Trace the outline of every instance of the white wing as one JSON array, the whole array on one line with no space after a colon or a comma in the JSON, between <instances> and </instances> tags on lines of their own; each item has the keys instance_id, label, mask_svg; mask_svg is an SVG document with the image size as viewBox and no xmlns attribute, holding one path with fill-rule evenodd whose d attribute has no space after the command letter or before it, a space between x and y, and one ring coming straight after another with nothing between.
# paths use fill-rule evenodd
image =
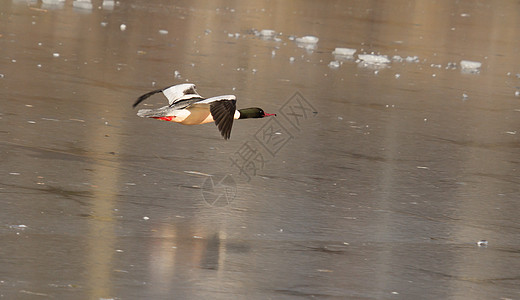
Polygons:
<instances>
[{"instance_id":1,"label":"white wing","mask_svg":"<svg viewBox=\"0 0 520 300\"><path fill-rule=\"evenodd\" d=\"M170 105L181 100L197 97L201 98L201 96L196 92L196 88L195 84L187 83L183 84L175 85L165 89L162 91L168 100Z\"/></svg>"},{"instance_id":2,"label":"white wing","mask_svg":"<svg viewBox=\"0 0 520 300\"><path fill-rule=\"evenodd\" d=\"M223 101L231 101L236 100L236 96L234 95L225 95L221 96L217 96L209 98L202 100L196 102L196 105L201 104L210 104L214 102Z\"/></svg>"}]
</instances>

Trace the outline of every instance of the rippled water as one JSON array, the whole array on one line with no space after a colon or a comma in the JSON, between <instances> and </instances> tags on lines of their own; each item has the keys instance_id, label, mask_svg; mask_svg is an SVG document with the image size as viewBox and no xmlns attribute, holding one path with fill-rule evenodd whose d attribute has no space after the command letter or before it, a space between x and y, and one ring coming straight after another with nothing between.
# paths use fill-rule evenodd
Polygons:
<instances>
[{"instance_id":1,"label":"rippled water","mask_svg":"<svg viewBox=\"0 0 520 300\"><path fill-rule=\"evenodd\" d=\"M517 1L239 1L92 1L0 1L0 299L56 299L244 299L516 299L520 297L519 149L520 115L519 5ZM236 121L229 141L224 141L214 125L187 126L137 117L131 106L138 96L152 89L192 81L202 96L236 94L239 108L258 106L278 117ZM381 65L363 64L357 54L385 55L391 62ZM335 57L332 53L337 47L357 49L354 58ZM479 70L461 70L461 60L481 62ZM295 38L317 36L318 44L299 44ZM164 105L162 96L154 96L143 107ZM261 29L275 30L275 36L265 38L260 35Z\"/></svg>"}]
</instances>

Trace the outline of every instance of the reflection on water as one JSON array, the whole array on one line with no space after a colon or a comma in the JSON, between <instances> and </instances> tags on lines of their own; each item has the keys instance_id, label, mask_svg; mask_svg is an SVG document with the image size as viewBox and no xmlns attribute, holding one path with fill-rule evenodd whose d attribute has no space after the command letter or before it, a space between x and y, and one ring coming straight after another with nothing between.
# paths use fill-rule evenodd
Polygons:
<instances>
[{"instance_id":1,"label":"reflection on water","mask_svg":"<svg viewBox=\"0 0 520 300\"><path fill-rule=\"evenodd\" d=\"M512 1L358 1L322 3L309 1L271 2L137 1L2 1L0 16L0 128L0 204L0 297L109 298L294 298L307 297L445 299L515 299L519 295L518 230L518 98L514 95L520 88L517 36L519 3ZM183 126L137 118L131 106L137 96L148 90L183 82L195 82L202 95L237 94L239 107L258 106L280 115L271 121L289 125L284 117L284 103L298 92L318 114L295 126L288 143L267 148L262 167L246 179L229 161L247 141L258 141L257 133L271 125L264 120L236 121L230 141L222 141L213 125ZM228 205L208 205L204 198L204 174L232 176L234 197ZM479 73L461 72L461 59L482 62ZM364 53L386 56L388 62L376 64L357 60ZM339 59L331 53L338 47L357 49L353 58ZM320 40L303 49L297 40L305 36L316 36ZM261 29L274 30L274 36L263 38ZM488 247L477 247L477 240L489 240ZM277 130L280 140L287 141L289 134ZM162 105L160 96L148 105Z\"/></svg>"}]
</instances>

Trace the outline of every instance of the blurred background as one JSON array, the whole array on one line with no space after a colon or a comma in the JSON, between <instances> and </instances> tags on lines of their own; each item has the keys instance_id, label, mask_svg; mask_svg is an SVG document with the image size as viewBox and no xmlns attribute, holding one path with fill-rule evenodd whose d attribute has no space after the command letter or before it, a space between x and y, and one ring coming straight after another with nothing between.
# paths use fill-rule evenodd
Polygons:
<instances>
[{"instance_id":1,"label":"blurred background","mask_svg":"<svg viewBox=\"0 0 520 300\"><path fill-rule=\"evenodd\" d=\"M202 299L518 299L520 295L519 150L520 79L520 3L516 1L409 1L196 1L136 0L120 1L0 0L0 299ZM238 108L260 107L278 117L236 121L229 141L223 140L214 124L187 126L137 117L132 105L138 96L148 91L186 82L194 83L202 97L236 94ZM159 94L140 105L143 109L165 105L166 99ZM468 69L461 61L472 61Z\"/></svg>"}]
</instances>

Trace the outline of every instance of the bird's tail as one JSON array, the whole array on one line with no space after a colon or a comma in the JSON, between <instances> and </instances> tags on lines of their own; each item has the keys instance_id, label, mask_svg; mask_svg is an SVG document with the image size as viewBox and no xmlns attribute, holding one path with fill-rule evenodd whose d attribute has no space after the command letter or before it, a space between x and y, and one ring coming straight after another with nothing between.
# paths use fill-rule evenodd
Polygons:
<instances>
[{"instance_id":1,"label":"bird's tail","mask_svg":"<svg viewBox=\"0 0 520 300\"><path fill-rule=\"evenodd\" d=\"M163 89L159 89L147 93L140 96L132 106L134 108L140 103L151 96L158 93L163 91Z\"/></svg>"}]
</instances>

